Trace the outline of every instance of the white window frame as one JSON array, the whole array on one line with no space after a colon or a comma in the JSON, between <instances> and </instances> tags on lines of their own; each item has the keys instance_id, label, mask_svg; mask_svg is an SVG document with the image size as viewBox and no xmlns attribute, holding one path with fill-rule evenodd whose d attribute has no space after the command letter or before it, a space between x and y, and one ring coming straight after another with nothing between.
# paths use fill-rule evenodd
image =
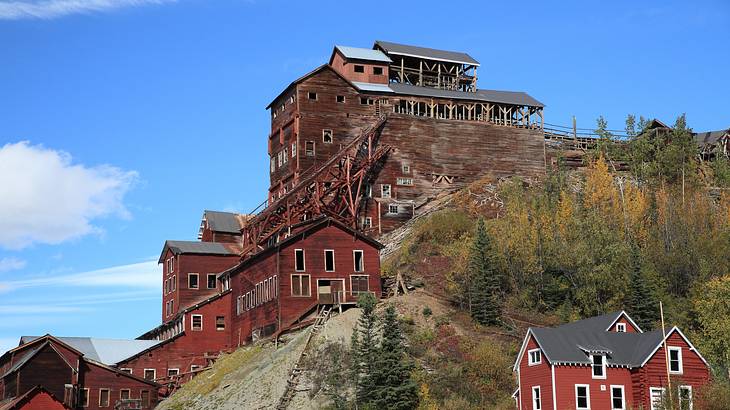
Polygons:
<instances>
[{"instance_id":1,"label":"white window frame","mask_svg":"<svg viewBox=\"0 0 730 410\"><path fill-rule=\"evenodd\" d=\"M335 272L336 268L335 267L335 251L332 249L325 249L324 252L324 267L325 272ZM332 265L331 269L327 269L327 256L328 252L332 254Z\"/></svg>"},{"instance_id":2,"label":"white window frame","mask_svg":"<svg viewBox=\"0 0 730 410\"><path fill-rule=\"evenodd\" d=\"M607 370L606 355L598 354L590 354L591 368L591 375L593 379L606 379L607 375ZM600 376L596 376L594 372L595 366L594 357L598 356L602 357L601 363L602 373Z\"/></svg>"},{"instance_id":3,"label":"white window frame","mask_svg":"<svg viewBox=\"0 0 730 410\"><path fill-rule=\"evenodd\" d=\"M412 186L414 185L413 178L409 177L398 177L396 183L397 185L404 186Z\"/></svg>"},{"instance_id":4,"label":"white window frame","mask_svg":"<svg viewBox=\"0 0 730 410\"><path fill-rule=\"evenodd\" d=\"M668 346L668 356L669 366L668 366L670 374L683 374L683 356L682 347L672 346ZM672 369L671 363L672 363L671 357L673 351L678 352L678 361L679 369L676 371Z\"/></svg>"},{"instance_id":5,"label":"white window frame","mask_svg":"<svg viewBox=\"0 0 730 410\"><path fill-rule=\"evenodd\" d=\"M665 392L666 392L665 388L661 387L649 387L649 390L650 410L657 410L660 408L656 405L659 404L661 407L661 401L663 400ZM659 403L655 403L653 399L652 393L656 391L661 393L660 394L660 398Z\"/></svg>"},{"instance_id":6,"label":"white window frame","mask_svg":"<svg viewBox=\"0 0 730 410\"><path fill-rule=\"evenodd\" d=\"M201 314L192 314L191 317L191 331L203 331L203 315ZM194 325L196 316L200 318L200 325L199 329L196 329Z\"/></svg>"},{"instance_id":7,"label":"white window frame","mask_svg":"<svg viewBox=\"0 0 730 410\"><path fill-rule=\"evenodd\" d=\"M574 388L575 398L575 402L576 410L590 410L591 406L590 391L590 385L586 384L575 384L575 390ZM580 387L585 387L586 389L586 393L587 407L579 407L578 404L578 388Z\"/></svg>"},{"instance_id":8,"label":"white window frame","mask_svg":"<svg viewBox=\"0 0 730 410\"><path fill-rule=\"evenodd\" d=\"M364 261L364 251L362 250L353 250L353 271L358 273L363 272L365 272ZM360 259L361 263L360 270L358 270L357 261L356 257L355 256L358 252L361 255Z\"/></svg>"},{"instance_id":9,"label":"white window frame","mask_svg":"<svg viewBox=\"0 0 730 410\"><path fill-rule=\"evenodd\" d=\"M103 408L110 407L111 403L111 389L107 388L99 388L98 400L99 406L100 408L105 407ZM106 405L102 405L102 400L101 402L102 396L102 391L106 391L107 393L107 401Z\"/></svg>"},{"instance_id":10,"label":"white window frame","mask_svg":"<svg viewBox=\"0 0 730 410\"><path fill-rule=\"evenodd\" d=\"M399 214L399 208L397 204L389 204L388 207L388 214L392 215L396 215Z\"/></svg>"},{"instance_id":11,"label":"white window frame","mask_svg":"<svg viewBox=\"0 0 730 410\"><path fill-rule=\"evenodd\" d=\"M532 386L531 390L532 394L532 409L535 410L542 410L541 386Z\"/></svg>"},{"instance_id":12,"label":"white window frame","mask_svg":"<svg viewBox=\"0 0 730 410\"><path fill-rule=\"evenodd\" d=\"M381 184L381 198L392 198L392 188L391 184ZM387 190L387 194L386 193Z\"/></svg>"},{"instance_id":13,"label":"white window frame","mask_svg":"<svg viewBox=\"0 0 730 410\"><path fill-rule=\"evenodd\" d=\"M406 174L410 174L410 165L408 164L402 164L402 173Z\"/></svg>"},{"instance_id":14,"label":"white window frame","mask_svg":"<svg viewBox=\"0 0 730 410\"><path fill-rule=\"evenodd\" d=\"M316 157L316 142L314 141L305 141L305 156ZM311 154L308 153L307 145L310 144L311 144L312 147Z\"/></svg>"},{"instance_id":15,"label":"white window frame","mask_svg":"<svg viewBox=\"0 0 730 410\"><path fill-rule=\"evenodd\" d=\"M291 156L293 159L296 155L297 144L298 143L294 142L291 145Z\"/></svg>"},{"instance_id":16,"label":"white window frame","mask_svg":"<svg viewBox=\"0 0 730 410\"><path fill-rule=\"evenodd\" d=\"M214 273L208 273L206 276L206 289L217 289L217 275ZM214 279L214 287L209 287L209 284L210 278L212 275Z\"/></svg>"},{"instance_id":17,"label":"white window frame","mask_svg":"<svg viewBox=\"0 0 730 410\"><path fill-rule=\"evenodd\" d=\"M143 371L143 376L142 378L146 380L150 380L145 377L148 371L152 371L153 376L152 381L156 380L156 369L150 368L145 368Z\"/></svg>"},{"instance_id":18,"label":"white window frame","mask_svg":"<svg viewBox=\"0 0 730 410\"><path fill-rule=\"evenodd\" d=\"M332 129L323 129L322 132L322 139L323 143L328 144L332 144L334 141L334 134ZM328 142L325 137L328 135L329 135L329 142Z\"/></svg>"},{"instance_id":19,"label":"white window frame","mask_svg":"<svg viewBox=\"0 0 730 410\"><path fill-rule=\"evenodd\" d=\"M190 366L190 371L193 372L194 372L199 369L203 367L202 366L193 364L193 365Z\"/></svg>"},{"instance_id":20,"label":"white window frame","mask_svg":"<svg viewBox=\"0 0 730 410\"><path fill-rule=\"evenodd\" d=\"M188 281L187 286L188 284L188 289L195 290L199 290L200 288L199 274L197 273L188 273ZM197 278L196 284L197 282L197 287L194 288L190 286L190 279L193 275L194 276Z\"/></svg>"},{"instance_id":21,"label":"white window frame","mask_svg":"<svg viewBox=\"0 0 730 410\"><path fill-rule=\"evenodd\" d=\"M296 249L294 250L295 254L295 272L306 272L306 253L304 249ZM302 269L297 269L297 252L301 250L302 256Z\"/></svg>"},{"instance_id":22,"label":"white window frame","mask_svg":"<svg viewBox=\"0 0 730 410\"><path fill-rule=\"evenodd\" d=\"M531 349L527 351L528 357L528 366L534 366L542 363L542 354L540 349L538 348L534 348L536 349ZM538 352L538 360L536 361L533 360L532 354L536 352L537 354Z\"/></svg>"},{"instance_id":23,"label":"white window frame","mask_svg":"<svg viewBox=\"0 0 730 410\"><path fill-rule=\"evenodd\" d=\"M133 369L129 368L120 368L120 371L124 373L133 374Z\"/></svg>"},{"instance_id":24,"label":"white window frame","mask_svg":"<svg viewBox=\"0 0 730 410\"><path fill-rule=\"evenodd\" d=\"M168 368L167 371L167 377L176 376L180 374L180 369L178 368ZM176 372L174 374L170 374L171 370L172 371Z\"/></svg>"},{"instance_id":25,"label":"white window frame","mask_svg":"<svg viewBox=\"0 0 730 410\"><path fill-rule=\"evenodd\" d=\"M626 409L626 405L625 390L624 385L611 385L609 386L610 390L609 391L610 395L609 395L611 402L611 410L624 410ZM621 407L614 407L613 400L614 398L613 393L613 389L617 388L616 389L621 389Z\"/></svg>"},{"instance_id":26,"label":"white window frame","mask_svg":"<svg viewBox=\"0 0 730 410\"><path fill-rule=\"evenodd\" d=\"M82 394L81 401L82 399L81 406L84 407L89 407L90 401L90 388L83 388L82 390Z\"/></svg>"},{"instance_id":27,"label":"white window frame","mask_svg":"<svg viewBox=\"0 0 730 410\"><path fill-rule=\"evenodd\" d=\"M290 276L290 284L291 296L294 297L308 298L311 297L311 290L312 278L310 274L302 273L295 273ZM300 290L300 294L296 296L293 292L293 276L299 276ZM303 285L302 287L303 281L303 276L308 276L308 286L306 296L303 292Z\"/></svg>"},{"instance_id":28,"label":"white window frame","mask_svg":"<svg viewBox=\"0 0 730 410\"><path fill-rule=\"evenodd\" d=\"M367 290L365 291L358 291L357 294L364 293L368 293L370 292L369 287L369 275L365 274L356 274L354 275L350 275L350 293L354 295L356 293L353 289L353 277L359 277L357 278L364 277L368 279L366 281L367 285Z\"/></svg>"},{"instance_id":29,"label":"white window frame","mask_svg":"<svg viewBox=\"0 0 730 410\"><path fill-rule=\"evenodd\" d=\"M691 385L682 385L678 386L678 405L681 410L682 400L681 394L683 389L689 391L689 409L692 410L693 408L693 389Z\"/></svg>"},{"instance_id":30,"label":"white window frame","mask_svg":"<svg viewBox=\"0 0 730 410\"><path fill-rule=\"evenodd\" d=\"M616 326L616 332L621 332L625 333L627 331L626 328L626 324L624 323L617 323Z\"/></svg>"},{"instance_id":31,"label":"white window frame","mask_svg":"<svg viewBox=\"0 0 730 410\"><path fill-rule=\"evenodd\" d=\"M127 394L127 399L131 399L131 389L127 389L129 388L125 389L121 389L120 388L119 395L120 400L126 400L124 399L123 398L123 394L125 391L129 394Z\"/></svg>"},{"instance_id":32,"label":"white window frame","mask_svg":"<svg viewBox=\"0 0 730 410\"><path fill-rule=\"evenodd\" d=\"M226 329L225 315L223 315L219 317L222 317L223 319L223 328L219 328L218 324L218 320L219 316L216 316L215 323L216 332L217 331L225 331Z\"/></svg>"},{"instance_id":33,"label":"white window frame","mask_svg":"<svg viewBox=\"0 0 730 410\"><path fill-rule=\"evenodd\" d=\"M373 228L372 227L372 217L364 217L363 220L363 224L362 228L365 229Z\"/></svg>"}]
</instances>

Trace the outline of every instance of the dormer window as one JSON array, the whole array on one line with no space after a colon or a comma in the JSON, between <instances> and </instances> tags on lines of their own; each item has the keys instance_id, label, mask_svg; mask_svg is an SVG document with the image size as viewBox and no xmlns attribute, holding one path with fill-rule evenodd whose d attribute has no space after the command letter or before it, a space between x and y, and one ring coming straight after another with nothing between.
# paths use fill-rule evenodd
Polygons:
<instances>
[{"instance_id":1,"label":"dormer window","mask_svg":"<svg viewBox=\"0 0 730 410\"><path fill-rule=\"evenodd\" d=\"M590 355L592 366L591 364L592 370L592 378L597 379L606 379L606 365L605 356L600 354L592 354Z\"/></svg>"},{"instance_id":2,"label":"dormer window","mask_svg":"<svg viewBox=\"0 0 730 410\"><path fill-rule=\"evenodd\" d=\"M528 364L529 366L533 366L541 363L541 353L540 349L533 349L528 351Z\"/></svg>"},{"instance_id":3,"label":"dormer window","mask_svg":"<svg viewBox=\"0 0 730 410\"><path fill-rule=\"evenodd\" d=\"M626 324L624 323L620 323L616 324L616 332L626 332Z\"/></svg>"}]
</instances>

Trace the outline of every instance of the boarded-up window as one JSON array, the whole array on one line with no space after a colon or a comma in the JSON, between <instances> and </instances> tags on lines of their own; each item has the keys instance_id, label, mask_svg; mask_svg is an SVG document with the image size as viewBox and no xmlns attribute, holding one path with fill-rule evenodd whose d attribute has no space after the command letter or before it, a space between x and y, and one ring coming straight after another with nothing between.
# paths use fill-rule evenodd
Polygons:
<instances>
[{"instance_id":1,"label":"boarded-up window","mask_svg":"<svg viewBox=\"0 0 730 410\"><path fill-rule=\"evenodd\" d=\"M225 317L223 316L217 316L216 319L216 330L220 331L225 330Z\"/></svg>"},{"instance_id":2,"label":"boarded-up window","mask_svg":"<svg viewBox=\"0 0 730 410\"><path fill-rule=\"evenodd\" d=\"M202 331L203 323L203 316L198 314L194 315L192 315L191 320L191 330L196 331Z\"/></svg>"},{"instance_id":3,"label":"boarded-up window","mask_svg":"<svg viewBox=\"0 0 730 410\"><path fill-rule=\"evenodd\" d=\"M351 290L353 294L356 294L369 291L369 277L366 275L351 275Z\"/></svg>"},{"instance_id":4,"label":"boarded-up window","mask_svg":"<svg viewBox=\"0 0 730 410\"><path fill-rule=\"evenodd\" d=\"M142 390L141 393L141 399L143 408L149 408L150 406L150 392L147 390Z\"/></svg>"},{"instance_id":5,"label":"boarded-up window","mask_svg":"<svg viewBox=\"0 0 730 410\"><path fill-rule=\"evenodd\" d=\"M304 250L302 249L295 249L295 270L298 271L305 271L305 257Z\"/></svg>"},{"instance_id":6,"label":"boarded-up window","mask_svg":"<svg viewBox=\"0 0 730 410\"><path fill-rule=\"evenodd\" d=\"M312 141L306 141L305 144L305 155L308 156L315 156L315 143Z\"/></svg>"},{"instance_id":7,"label":"boarded-up window","mask_svg":"<svg viewBox=\"0 0 730 410\"><path fill-rule=\"evenodd\" d=\"M334 250L325 250L325 271L329 272L333 272L335 269L335 267Z\"/></svg>"},{"instance_id":8,"label":"boarded-up window","mask_svg":"<svg viewBox=\"0 0 730 410\"><path fill-rule=\"evenodd\" d=\"M354 263L354 271L357 272L363 272L364 270L364 258L363 251L361 250L355 250L353 251Z\"/></svg>"},{"instance_id":9,"label":"boarded-up window","mask_svg":"<svg viewBox=\"0 0 730 410\"><path fill-rule=\"evenodd\" d=\"M292 284L291 282L292 290L292 296L298 296L307 297L311 296L310 287L310 275L292 275Z\"/></svg>"},{"instance_id":10,"label":"boarded-up window","mask_svg":"<svg viewBox=\"0 0 730 410\"><path fill-rule=\"evenodd\" d=\"M207 277L207 288L210 289L215 289L217 286L217 278L216 274L208 274Z\"/></svg>"}]
</instances>

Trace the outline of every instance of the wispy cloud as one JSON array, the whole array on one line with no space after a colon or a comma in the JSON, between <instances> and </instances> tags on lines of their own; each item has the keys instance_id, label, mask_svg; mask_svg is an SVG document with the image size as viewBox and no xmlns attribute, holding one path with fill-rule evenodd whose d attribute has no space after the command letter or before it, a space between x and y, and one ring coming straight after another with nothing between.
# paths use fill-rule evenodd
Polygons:
<instances>
[{"instance_id":1,"label":"wispy cloud","mask_svg":"<svg viewBox=\"0 0 730 410\"><path fill-rule=\"evenodd\" d=\"M51 19L73 14L111 11L120 8L159 4L174 2L177 0L39 0L27 0L23 1L0 1L0 19L25 19L29 18L44 19Z\"/></svg>"},{"instance_id":2,"label":"wispy cloud","mask_svg":"<svg viewBox=\"0 0 730 410\"><path fill-rule=\"evenodd\" d=\"M9 271L21 269L26 266L26 261L24 260L13 257L5 257L0 259L0 272L4 272Z\"/></svg>"}]
</instances>

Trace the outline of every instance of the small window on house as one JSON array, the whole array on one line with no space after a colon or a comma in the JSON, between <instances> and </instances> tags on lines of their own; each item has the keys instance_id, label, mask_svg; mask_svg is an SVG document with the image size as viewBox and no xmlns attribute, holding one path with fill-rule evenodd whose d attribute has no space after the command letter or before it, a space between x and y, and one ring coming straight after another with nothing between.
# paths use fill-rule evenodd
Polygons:
<instances>
[{"instance_id":1,"label":"small window on house","mask_svg":"<svg viewBox=\"0 0 730 410\"><path fill-rule=\"evenodd\" d=\"M289 163L288 162L289 156L288 151L288 147L285 147L283 151L283 164Z\"/></svg>"},{"instance_id":2,"label":"small window on house","mask_svg":"<svg viewBox=\"0 0 730 410\"><path fill-rule=\"evenodd\" d=\"M532 409L535 410L540 410L542 409L541 404L541 391L540 386L533 386L532 389Z\"/></svg>"},{"instance_id":3,"label":"small window on house","mask_svg":"<svg viewBox=\"0 0 730 410\"><path fill-rule=\"evenodd\" d=\"M383 75L383 68L381 67L373 67L373 74L376 75Z\"/></svg>"},{"instance_id":4,"label":"small window on house","mask_svg":"<svg viewBox=\"0 0 730 410\"><path fill-rule=\"evenodd\" d=\"M84 388L85 389L82 389L81 397L80 399L82 408L83 407L88 407L89 405L89 388Z\"/></svg>"},{"instance_id":5,"label":"small window on house","mask_svg":"<svg viewBox=\"0 0 730 410\"><path fill-rule=\"evenodd\" d=\"M591 354L592 370L592 377L595 379L602 379L606 378L606 364L604 356L599 354Z\"/></svg>"},{"instance_id":6,"label":"small window on house","mask_svg":"<svg viewBox=\"0 0 730 410\"><path fill-rule=\"evenodd\" d=\"M272 156L270 160L270 172L275 172L276 168L276 161L275 157Z\"/></svg>"},{"instance_id":7,"label":"small window on house","mask_svg":"<svg viewBox=\"0 0 730 410\"><path fill-rule=\"evenodd\" d=\"M354 65L354 72L357 73L364 73L364 66L362 65Z\"/></svg>"},{"instance_id":8,"label":"small window on house","mask_svg":"<svg viewBox=\"0 0 730 410\"><path fill-rule=\"evenodd\" d=\"M335 269L335 267L334 250L326 250L324 251L325 261L325 271L328 272L333 272Z\"/></svg>"},{"instance_id":9,"label":"small window on house","mask_svg":"<svg viewBox=\"0 0 730 410\"><path fill-rule=\"evenodd\" d=\"M391 214L398 214L399 212L399 208L397 204L389 204L388 207L388 213Z\"/></svg>"},{"instance_id":10,"label":"small window on house","mask_svg":"<svg viewBox=\"0 0 730 410\"><path fill-rule=\"evenodd\" d=\"M381 187L381 198L391 198L391 185L389 184L382 184Z\"/></svg>"},{"instance_id":11,"label":"small window on house","mask_svg":"<svg viewBox=\"0 0 730 410\"><path fill-rule=\"evenodd\" d=\"M310 275L303 275L295 274L291 276L292 296L307 297L311 296L310 287L311 289L310 280Z\"/></svg>"},{"instance_id":12,"label":"small window on house","mask_svg":"<svg viewBox=\"0 0 730 410\"><path fill-rule=\"evenodd\" d=\"M279 151L277 155L277 161L278 167L281 167L283 164L283 151Z\"/></svg>"},{"instance_id":13,"label":"small window on house","mask_svg":"<svg viewBox=\"0 0 730 410\"><path fill-rule=\"evenodd\" d=\"M133 374L133 370L130 368L121 368L120 370L121 372L129 374Z\"/></svg>"},{"instance_id":14,"label":"small window on house","mask_svg":"<svg viewBox=\"0 0 730 410\"><path fill-rule=\"evenodd\" d=\"M110 390L107 388L101 388L103 389L99 389L99 407L109 407L110 397Z\"/></svg>"},{"instance_id":15,"label":"small window on house","mask_svg":"<svg viewBox=\"0 0 730 410\"><path fill-rule=\"evenodd\" d=\"M274 110L273 109L272 114L272 115L275 120L278 116L278 111Z\"/></svg>"},{"instance_id":16,"label":"small window on house","mask_svg":"<svg viewBox=\"0 0 730 410\"><path fill-rule=\"evenodd\" d=\"M144 379L154 381L156 378L156 370L154 369L144 369Z\"/></svg>"},{"instance_id":17,"label":"small window on house","mask_svg":"<svg viewBox=\"0 0 730 410\"><path fill-rule=\"evenodd\" d=\"M199 283L198 278L199 280L199 275L196 273L189 273L188 276L188 288L191 289L198 289L199 287Z\"/></svg>"},{"instance_id":18,"label":"small window on house","mask_svg":"<svg viewBox=\"0 0 730 410\"><path fill-rule=\"evenodd\" d=\"M364 189L365 191L364 196L367 198L371 198L372 196L372 184L366 184Z\"/></svg>"},{"instance_id":19,"label":"small window on house","mask_svg":"<svg viewBox=\"0 0 730 410\"><path fill-rule=\"evenodd\" d=\"M397 185L409 186L413 186L413 180L412 178L398 177L397 180Z\"/></svg>"},{"instance_id":20,"label":"small window on house","mask_svg":"<svg viewBox=\"0 0 730 410\"><path fill-rule=\"evenodd\" d=\"M301 272L305 271L305 254L303 249L295 249L295 271Z\"/></svg>"},{"instance_id":21,"label":"small window on house","mask_svg":"<svg viewBox=\"0 0 730 410\"><path fill-rule=\"evenodd\" d=\"M622 323L618 323L617 325L616 323L616 331L619 332L626 332L626 324Z\"/></svg>"},{"instance_id":22,"label":"small window on house","mask_svg":"<svg viewBox=\"0 0 730 410\"><path fill-rule=\"evenodd\" d=\"M130 389L121 389L120 392L120 399L123 400L128 400L131 398Z\"/></svg>"},{"instance_id":23,"label":"small window on house","mask_svg":"<svg viewBox=\"0 0 730 410\"><path fill-rule=\"evenodd\" d=\"M679 410L692 410L693 406L692 386L687 385L679 386Z\"/></svg>"},{"instance_id":24,"label":"small window on house","mask_svg":"<svg viewBox=\"0 0 730 410\"><path fill-rule=\"evenodd\" d=\"M225 317L223 316L216 316L216 329L217 331L221 331L225 330Z\"/></svg>"},{"instance_id":25,"label":"small window on house","mask_svg":"<svg viewBox=\"0 0 730 410\"><path fill-rule=\"evenodd\" d=\"M354 263L354 271L357 272L363 272L364 270L364 252L361 250L355 250L353 251Z\"/></svg>"},{"instance_id":26,"label":"small window on house","mask_svg":"<svg viewBox=\"0 0 730 410\"><path fill-rule=\"evenodd\" d=\"M217 275L215 274L208 274L207 277L207 288L209 289L213 289L217 288Z\"/></svg>"},{"instance_id":27,"label":"small window on house","mask_svg":"<svg viewBox=\"0 0 730 410\"><path fill-rule=\"evenodd\" d=\"M170 377L179 375L179 369L175 368L169 368L167 372L167 376Z\"/></svg>"},{"instance_id":28,"label":"small window on house","mask_svg":"<svg viewBox=\"0 0 730 410\"><path fill-rule=\"evenodd\" d=\"M150 399L151 399L149 390L142 390L140 396L142 403L143 408L149 408L151 404Z\"/></svg>"},{"instance_id":29,"label":"small window on house","mask_svg":"<svg viewBox=\"0 0 730 410\"><path fill-rule=\"evenodd\" d=\"M317 93L315 92L308 92L308 99L311 100L317 100Z\"/></svg>"},{"instance_id":30,"label":"small window on house","mask_svg":"<svg viewBox=\"0 0 730 410\"><path fill-rule=\"evenodd\" d=\"M195 372L201 368L201 366L199 365L191 365L190 370L191 372Z\"/></svg>"},{"instance_id":31,"label":"small window on house","mask_svg":"<svg viewBox=\"0 0 730 410\"><path fill-rule=\"evenodd\" d=\"M541 363L541 353L540 349L533 349L528 351L528 365L533 366Z\"/></svg>"},{"instance_id":32,"label":"small window on house","mask_svg":"<svg viewBox=\"0 0 730 410\"><path fill-rule=\"evenodd\" d=\"M331 129L323 129L322 133L323 135L323 143L330 144L333 142L333 133Z\"/></svg>"},{"instance_id":33,"label":"small window on house","mask_svg":"<svg viewBox=\"0 0 730 410\"><path fill-rule=\"evenodd\" d=\"M683 372L682 355L682 347L668 347L669 357L669 368L670 373L680 374Z\"/></svg>"},{"instance_id":34,"label":"small window on house","mask_svg":"<svg viewBox=\"0 0 730 410\"><path fill-rule=\"evenodd\" d=\"M364 217L363 220L362 227L363 229L367 229L372 228L372 217Z\"/></svg>"},{"instance_id":35,"label":"small window on house","mask_svg":"<svg viewBox=\"0 0 730 410\"><path fill-rule=\"evenodd\" d=\"M350 275L351 285L351 291L354 296L360 293L369 292L369 275Z\"/></svg>"},{"instance_id":36,"label":"small window on house","mask_svg":"<svg viewBox=\"0 0 730 410\"><path fill-rule=\"evenodd\" d=\"M297 147L296 143L292 143L291 146L291 156L293 159L296 155L296 147Z\"/></svg>"},{"instance_id":37,"label":"small window on house","mask_svg":"<svg viewBox=\"0 0 730 410\"><path fill-rule=\"evenodd\" d=\"M408 164L402 164L402 172L405 174L409 174L410 172L410 165Z\"/></svg>"},{"instance_id":38,"label":"small window on house","mask_svg":"<svg viewBox=\"0 0 730 410\"><path fill-rule=\"evenodd\" d=\"M202 331L203 327L203 316L199 314L195 314L191 316L191 330L196 331Z\"/></svg>"},{"instance_id":39,"label":"small window on house","mask_svg":"<svg viewBox=\"0 0 730 410\"><path fill-rule=\"evenodd\" d=\"M305 155L308 156L315 156L315 145L314 141L306 141L305 144Z\"/></svg>"},{"instance_id":40,"label":"small window on house","mask_svg":"<svg viewBox=\"0 0 730 410\"><path fill-rule=\"evenodd\" d=\"M583 385L575 384L576 410L588 410L590 407L590 393L588 385Z\"/></svg>"},{"instance_id":41,"label":"small window on house","mask_svg":"<svg viewBox=\"0 0 730 410\"><path fill-rule=\"evenodd\" d=\"M345 96L341 95L337 95L339 96L336 96L336 102L339 103L345 103Z\"/></svg>"},{"instance_id":42,"label":"small window on house","mask_svg":"<svg viewBox=\"0 0 730 410\"><path fill-rule=\"evenodd\" d=\"M372 98L364 97L360 97L360 104L363 105L372 105L374 104L374 100Z\"/></svg>"},{"instance_id":43,"label":"small window on house","mask_svg":"<svg viewBox=\"0 0 730 410\"><path fill-rule=\"evenodd\" d=\"M615 386L610 386L611 396L611 410L625 410L624 386Z\"/></svg>"}]
</instances>

